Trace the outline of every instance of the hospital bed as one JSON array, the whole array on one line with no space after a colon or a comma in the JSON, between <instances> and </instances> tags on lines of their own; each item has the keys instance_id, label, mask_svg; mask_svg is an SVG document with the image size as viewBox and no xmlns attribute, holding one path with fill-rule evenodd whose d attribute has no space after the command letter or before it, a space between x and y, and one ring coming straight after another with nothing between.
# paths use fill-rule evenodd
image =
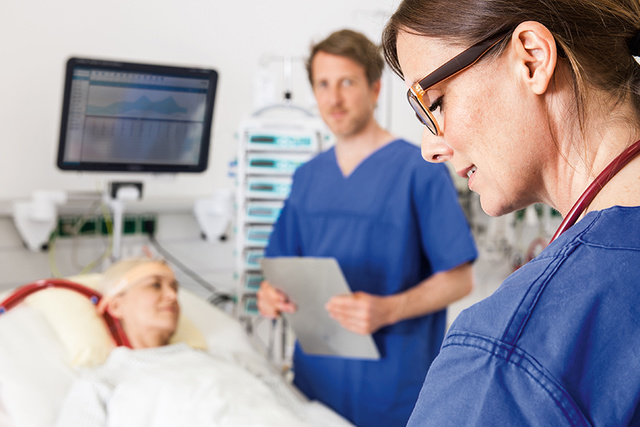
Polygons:
<instances>
[{"instance_id":1,"label":"hospital bed","mask_svg":"<svg viewBox=\"0 0 640 427\"><path fill-rule=\"evenodd\" d=\"M52 287L41 281L39 286L46 288L33 293L8 309L1 305L10 297L16 295L16 290L0 293L0 427L48 427L53 425L68 390L81 370L102 364L115 346L114 339L105 322L96 312L90 294L83 295L60 286ZM182 311L178 329L171 342L184 342L195 348L206 348L208 352L239 364L257 374L269 384L277 398L310 425L345 427L352 425L322 404L308 401L271 366L266 358L253 347L241 324L227 314L186 289L181 289L179 296ZM79 284L91 292L99 281L99 273L69 278L69 283Z\"/></svg>"}]
</instances>

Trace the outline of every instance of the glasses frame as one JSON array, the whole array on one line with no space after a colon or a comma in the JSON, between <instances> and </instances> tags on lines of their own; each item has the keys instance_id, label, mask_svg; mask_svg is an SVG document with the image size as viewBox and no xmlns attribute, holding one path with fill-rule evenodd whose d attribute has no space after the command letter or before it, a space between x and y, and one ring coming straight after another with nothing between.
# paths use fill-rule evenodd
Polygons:
<instances>
[{"instance_id":1,"label":"glasses frame","mask_svg":"<svg viewBox=\"0 0 640 427\"><path fill-rule=\"evenodd\" d=\"M442 136L442 132L437 121L424 100L424 96L429 88L450 78L462 72L473 65L485 55L490 50L496 45L507 37L511 32L499 34L484 41L470 47L442 65L422 79L413 84L407 92L407 99L421 123L429 129L435 136Z\"/></svg>"}]
</instances>

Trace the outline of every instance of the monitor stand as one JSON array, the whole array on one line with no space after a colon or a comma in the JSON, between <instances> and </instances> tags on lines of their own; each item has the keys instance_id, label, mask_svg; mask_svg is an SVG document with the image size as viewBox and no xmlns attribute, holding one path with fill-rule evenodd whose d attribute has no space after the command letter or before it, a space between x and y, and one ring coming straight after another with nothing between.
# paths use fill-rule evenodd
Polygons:
<instances>
[{"instance_id":1,"label":"monitor stand","mask_svg":"<svg viewBox=\"0 0 640 427\"><path fill-rule=\"evenodd\" d=\"M110 182L108 186L108 190L104 195L105 202L111 208L113 219L113 239L112 258L115 262L121 258L121 249L123 230L123 216L126 202L142 199L142 190L143 184L140 182Z\"/></svg>"}]
</instances>

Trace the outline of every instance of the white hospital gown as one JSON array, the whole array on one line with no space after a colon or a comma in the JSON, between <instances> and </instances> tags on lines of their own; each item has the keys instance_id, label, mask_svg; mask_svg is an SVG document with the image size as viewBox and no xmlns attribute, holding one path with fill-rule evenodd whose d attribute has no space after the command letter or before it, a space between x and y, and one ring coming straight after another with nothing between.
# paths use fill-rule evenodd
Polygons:
<instances>
[{"instance_id":1,"label":"white hospital gown","mask_svg":"<svg viewBox=\"0 0 640 427\"><path fill-rule=\"evenodd\" d=\"M58 418L57 427L146 427L157 427L183 425L193 426L248 427L284 426L299 427L314 425L303 420L302 406L294 405L294 394L288 395L282 380L264 373L250 372L244 367L202 351L192 349L183 343L150 349L134 350L122 347L114 350L105 364L98 368L85 371L71 388L66 398ZM285 403L283 397L290 402Z\"/></svg>"}]
</instances>

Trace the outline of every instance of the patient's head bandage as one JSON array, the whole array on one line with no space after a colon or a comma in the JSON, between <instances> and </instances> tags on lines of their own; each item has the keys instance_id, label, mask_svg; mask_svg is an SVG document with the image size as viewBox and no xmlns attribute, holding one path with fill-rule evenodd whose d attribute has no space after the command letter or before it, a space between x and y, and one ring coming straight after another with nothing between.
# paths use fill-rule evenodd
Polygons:
<instances>
[{"instance_id":1,"label":"patient's head bandage","mask_svg":"<svg viewBox=\"0 0 640 427\"><path fill-rule=\"evenodd\" d=\"M116 296L125 292L132 287L143 282L147 279L160 276L175 280L175 277L167 264L163 260L147 258L134 258L117 262L107 269L104 273L101 285L101 289L103 296L98 304L97 309L99 313L104 313L110 303Z\"/></svg>"}]
</instances>

